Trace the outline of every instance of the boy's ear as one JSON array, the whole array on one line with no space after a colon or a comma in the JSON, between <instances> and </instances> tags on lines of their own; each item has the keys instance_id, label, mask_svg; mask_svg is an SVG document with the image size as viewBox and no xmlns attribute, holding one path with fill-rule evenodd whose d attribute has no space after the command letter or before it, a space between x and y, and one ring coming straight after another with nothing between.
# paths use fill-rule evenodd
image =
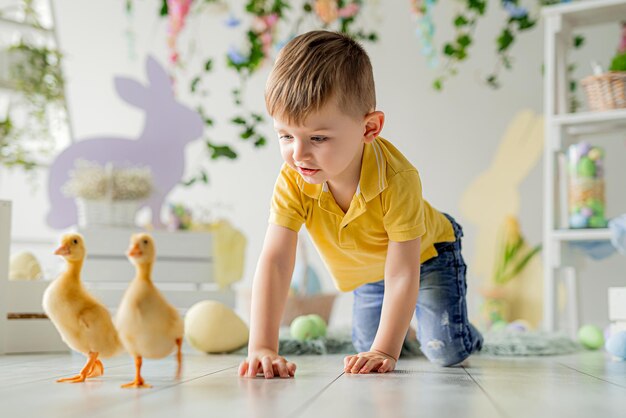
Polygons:
<instances>
[{"instance_id":1,"label":"boy's ear","mask_svg":"<svg viewBox=\"0 0 626 418\"><path fill-rule=\"evenodd\" d=\"M365 143L371 143L379 134L382 130L384 124L385 118L385 114L381 111L375 111L366 115L364 121L365 123L364 140Z\"/></svg>"}]
</instances>

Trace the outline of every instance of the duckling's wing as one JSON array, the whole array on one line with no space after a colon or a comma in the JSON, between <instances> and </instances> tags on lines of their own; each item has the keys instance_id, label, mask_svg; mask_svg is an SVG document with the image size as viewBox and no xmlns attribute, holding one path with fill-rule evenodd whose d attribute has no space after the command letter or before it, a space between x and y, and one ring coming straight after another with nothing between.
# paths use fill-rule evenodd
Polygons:
<instances>
[{"instance_id":1,"label":"duckling's wing","mask_svg":"<svg viewBox=\"0 0 626 418\"><path fill-rule=\"evenodd\" d=\"M80 327L81 336L94 344L92 350L97 351L102 349L100 345L109 343L116 344L117 338L117 333L114 326L109 312L105 307L98 305L93 305L81 310L78 315L78 323Z\"/></svg>"}]
</instances>

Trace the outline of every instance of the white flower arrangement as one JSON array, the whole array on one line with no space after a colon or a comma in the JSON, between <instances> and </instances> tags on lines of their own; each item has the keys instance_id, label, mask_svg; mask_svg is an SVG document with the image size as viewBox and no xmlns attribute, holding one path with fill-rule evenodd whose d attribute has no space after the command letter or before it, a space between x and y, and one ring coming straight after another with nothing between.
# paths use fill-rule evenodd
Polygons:
<instances>
[{"instance_id":1,"label":"white flower arrangement","mask_svg":"<svg viewBox=\"0 0 626 418\"><path fill-rule=\"evenodd\" d=\"M151 170L145 167L113 167L110 163L103 167L97 163L84 160L77 160L74 169L70 171L69 179L63 187L63 191L66 196L88 200L102 200L117 201L140 200L147 198L153 192L153 186Z\"/></svg>"}]
</instances>

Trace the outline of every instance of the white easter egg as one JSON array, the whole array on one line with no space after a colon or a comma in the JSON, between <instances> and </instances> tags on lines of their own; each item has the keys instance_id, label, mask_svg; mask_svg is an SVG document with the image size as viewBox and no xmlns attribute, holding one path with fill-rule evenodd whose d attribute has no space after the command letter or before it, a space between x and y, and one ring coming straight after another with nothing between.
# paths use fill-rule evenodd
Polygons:
<instances>
[{"instance_id":1,"label":"white easter egg","mask_svg":"<svg viewBox=\"0 0 626 418\"><path fill-rule=\"evenodd\" d=\"M249 330L247 326L241 318L230 308L222 303L210 300L195 303L187 312L185 316L185 336L190 345L199 351L207 353L222 353L234 351L244 346L248 341Z\"/></svg>"}]
</instances>

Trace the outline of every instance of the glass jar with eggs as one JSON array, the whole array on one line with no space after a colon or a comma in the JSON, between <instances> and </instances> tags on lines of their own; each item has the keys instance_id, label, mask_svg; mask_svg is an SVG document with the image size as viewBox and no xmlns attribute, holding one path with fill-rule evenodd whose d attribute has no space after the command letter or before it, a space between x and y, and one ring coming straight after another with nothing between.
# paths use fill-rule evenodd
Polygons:
<instances>
[{"instance_id":1,"label":"glass jar with eggs","mask_svg":"<svg viewBox=\"0 0 626 418\"><path fill-rule=\"evenodd\" d=\"M608 225L605 216L605 191L604 152L601 147L593 146L585 141L570 146L567 153L568 169L568 205L569 227L578 229L583 228L604 228Z\"/></svg>"}]
</instances>

